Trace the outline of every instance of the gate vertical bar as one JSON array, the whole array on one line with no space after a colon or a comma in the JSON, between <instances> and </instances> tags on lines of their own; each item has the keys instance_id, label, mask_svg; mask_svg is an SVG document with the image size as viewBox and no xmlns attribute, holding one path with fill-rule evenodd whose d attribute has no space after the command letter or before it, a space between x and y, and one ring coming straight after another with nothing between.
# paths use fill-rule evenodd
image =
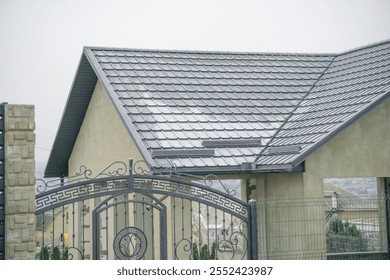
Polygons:
<instances>
[{"instance_id":1,"label":"gate vertical bar","mask_svg":"<svg viewBox=\"0 0 390 280\"><path fill-rule=\"evenodd\" d=\"M160 244L160 259L163 260L167 260L167 216L167 211L165 207L160 211L160 237L161 235Z\"/></svg>"},{"instance_id":2,"label":"gate vertical bar","mask_svg":"<svg viewBox=\"0 0 390 280\"><path fill-rule=\"evenodd\" d=\"M248 203L248 221L249 219L248 234L249 246L248 255L248 259L253 260L257 260L258 258L258 240L257 219L257 205L255 200L251 199Z\"/></svg>"},{"instance_id":3,"label":"gate vertical bar","mask_svg":"<svg viewBox=\"0 0 390 280\"><path fill-rule=\"evenodd\" d=\"M99 222L99 218L96 212L96 210L95 208L92 212L92 259L95 260L99 260L100 258L100 234L99 229L100 227Z\"/></svg>"}]
</instances>

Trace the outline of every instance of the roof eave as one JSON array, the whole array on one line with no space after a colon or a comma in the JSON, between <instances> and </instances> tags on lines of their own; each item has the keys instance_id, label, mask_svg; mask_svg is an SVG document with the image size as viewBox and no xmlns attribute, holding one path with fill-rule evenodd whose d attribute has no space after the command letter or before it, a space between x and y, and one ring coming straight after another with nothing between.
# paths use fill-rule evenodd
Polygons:
<instances>
[{"instance_id":1,"label":"roof eave","mask_svg":"<svg viewBox=\"0 0 390 280\"><path fill-rule=\"evenodd\" d=\"M248 174L271 173L286 173L303 172L304 168L303 163L296 166L294 166L291 164L269 165L257 165L253 162L252 168L245 168L241 165L235 166L226 166L204 167L177 167L173 168L165 167L151 167L150 173L170 174L174 173L191 176L192 175L211 175L209 174L218 175L239 175Z\"/></svg>"},{"instance_id":2,"label":"roof eave","mask_svg":"<svg viewBox=\"0 0 390 280\"><path fill-rule=\"evenodd\" d=\"M73 149L73 145L77 137L91 97L97 81L97 77L90 65L84 53L81 56L66 103L56 135L52 150L51 150L44 174L44 178L63 177L68 175L68 160ZM81 87L83 91L78 91Z\"/></svg>"}]
</instances>

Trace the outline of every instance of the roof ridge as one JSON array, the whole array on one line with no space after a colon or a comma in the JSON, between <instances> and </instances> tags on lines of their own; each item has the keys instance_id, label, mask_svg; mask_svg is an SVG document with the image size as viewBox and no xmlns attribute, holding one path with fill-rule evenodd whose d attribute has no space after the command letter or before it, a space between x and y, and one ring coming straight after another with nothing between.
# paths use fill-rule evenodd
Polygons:
<instances>
[{"instance_id":1,"label":"roof ridge","mask_svg":"<svg viewBox=\"0 0 390 280\"><path fill-rule=\"evenodd\" d=\"M195 54L214 54L218 55L229 54L252 55L272 55L281 56L285 55L296 56L329 56L335 57L339 54L335 52L328 53L322 52L312 52L314 53L306 52L301 53L297 52L271 52L249 51L232 51L226 50L222 51L218 50L202 50L170 49L138 48L116 47L104 47L88 46L84 46L83 49L96 50L124 51L147 52L154 52L177 53L181 53L186 54L190 53Z\"/></svg>"},{"instance_id":2,"label":"roof ridge","mask_svg":"<svg viewBox=\"0 0 390 280\"><path fill-rule=\"evenodd\" d=\"M224 51L216 50L197 50L183 49L179 49L149 48L140 48L118 47L89 46L85 46L82 48L93 50L95 49L100 50L133 51L155 52L178 53L183 53L206 54L231 54L254 55L290 55L325 56L338 56L343 55L375 46L378 46L383 44L390 43L390 39L386 39L373 43L371 43L357 47L345 51L337 52L332 52L328 53L324 52L277 52L266 51L264 52L258 51L238 51L222 50Z\"/></svg>"},{"instance_id":3,"label":"roof ridge","mask_svg":"<svg viewBox=\"0 0 390 280\"><path fill-rule=\"evenodd\" d=\"M351 53L362 50L376 46L379 46L385 44L390 43L390 39L385 39L387 40L383 40L373 43L371 43L350 49L336 54L337 57L341 55L343 55Z\"/></svg>"},{"instance_id":4,"label":"roof ridge","mask_svg":"<svg viewBox=\"0 0 390 280\"><path fill-rule=\"evenodd\" d=\"M371 43L357 47L345 51L337 52L332 52L328 53L324 52L275 52L267 51L263 52L259 51L238 51L222 50L224 51L216 50L201 50L179 49L168 49L160 48L162 49L154 48L140 48L118 47L89 46L84 46L83 49L98 50L134 51L145 52L155 52L178 53L183 53L206 54L231 54L254 55L296 55L319 56L332 56L336 57L368 48L381 45L383 44L390 43L390 39L386 39L373 43Z\"/></svg>"},{"instance_id":5,"label":"roof ridge","mask_svg":"<svg viewBox=\"0 0 390 280\"><path fill-rule=\"evenodd\" d=\"M258 156L255 158L254 162L257 162L276 137L280 132L285 125L293 115L300 106L316 85L321 79L322 77L333 63L335 59L338 56L335 56L330 62L327 66L318 77L315 82L311 85L310 89L305 93L291 112L285 119L282 124L273 135L271 138L260 152Z\"/></svg>"}]
</instances>

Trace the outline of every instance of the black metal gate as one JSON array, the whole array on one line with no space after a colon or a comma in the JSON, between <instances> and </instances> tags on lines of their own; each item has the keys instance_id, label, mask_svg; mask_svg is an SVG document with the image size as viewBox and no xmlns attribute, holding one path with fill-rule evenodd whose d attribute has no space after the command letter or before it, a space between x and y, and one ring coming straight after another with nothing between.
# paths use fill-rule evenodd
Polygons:
<instances>
[{"instance_id":1,"label":"black metal gate","mask_svg":"<svg viewBox=\"0 0 390 280\"><path fill-rule=\"evenodd\" d=\"M140 168L144 163L129 164L130 168L121 162L115 162L98 175L93 177L91 171L83 166L77 176L63 180L59 183L42 181L37 187L36 205L39 237L36 243L40 249L36 258L48 259L185 259L257 259L257 236L256 205L254 201L244 202L232 195L232 191L224 188L218 190L210 184L217 178L210 175L201 180L176 173L174 169L166 170L161 174L149 173L147 168Z\"/></svg>"}]
</instances>

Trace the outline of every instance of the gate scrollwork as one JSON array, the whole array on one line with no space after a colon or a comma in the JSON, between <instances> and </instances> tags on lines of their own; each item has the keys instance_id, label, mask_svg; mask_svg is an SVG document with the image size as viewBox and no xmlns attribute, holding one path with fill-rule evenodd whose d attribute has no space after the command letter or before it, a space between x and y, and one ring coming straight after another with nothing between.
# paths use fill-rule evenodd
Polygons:
<instances>
[{"instance_id":1,"label":"gate scrollwork","mask_svg":"<svg viewBox=\"0 0 390 280\"><path fill-rule=\"evenodd\" d=\"M147 247L147 239L144 233L139 229L135 227L126 227L119 232L116 236L114 240L114 252L118 259L123 260L137 260L142 259L145 254Z\"/></svg>"},{"instance_id":2,"label":"gate scrollwork","mask_svg":"<svg viewBox=\"0 0 390 280\"><path fill-rule=\"evenodd\" d=\"M109 165L96 175L87 166L81 166L75 176L48 181L36 180L36 215L42 219L42 235L39 240L42 245L50 243L52 248L63 247L63 259L112 259L131 260L156 258L165 259L241 259L257 257L257 247L256 204L244 202L235 196L235 191L227 188L216 175L200 176L182 173L175 165L168 168L153 168L145 162L141 161L133 163L131 159L128 164L118 161ZM168 232L172 234L171 242L166 241ZM83 210L90 207L90 211L86 212ZM88 234L92 228L92 237Z\"/></svg>"}]
</instances>

